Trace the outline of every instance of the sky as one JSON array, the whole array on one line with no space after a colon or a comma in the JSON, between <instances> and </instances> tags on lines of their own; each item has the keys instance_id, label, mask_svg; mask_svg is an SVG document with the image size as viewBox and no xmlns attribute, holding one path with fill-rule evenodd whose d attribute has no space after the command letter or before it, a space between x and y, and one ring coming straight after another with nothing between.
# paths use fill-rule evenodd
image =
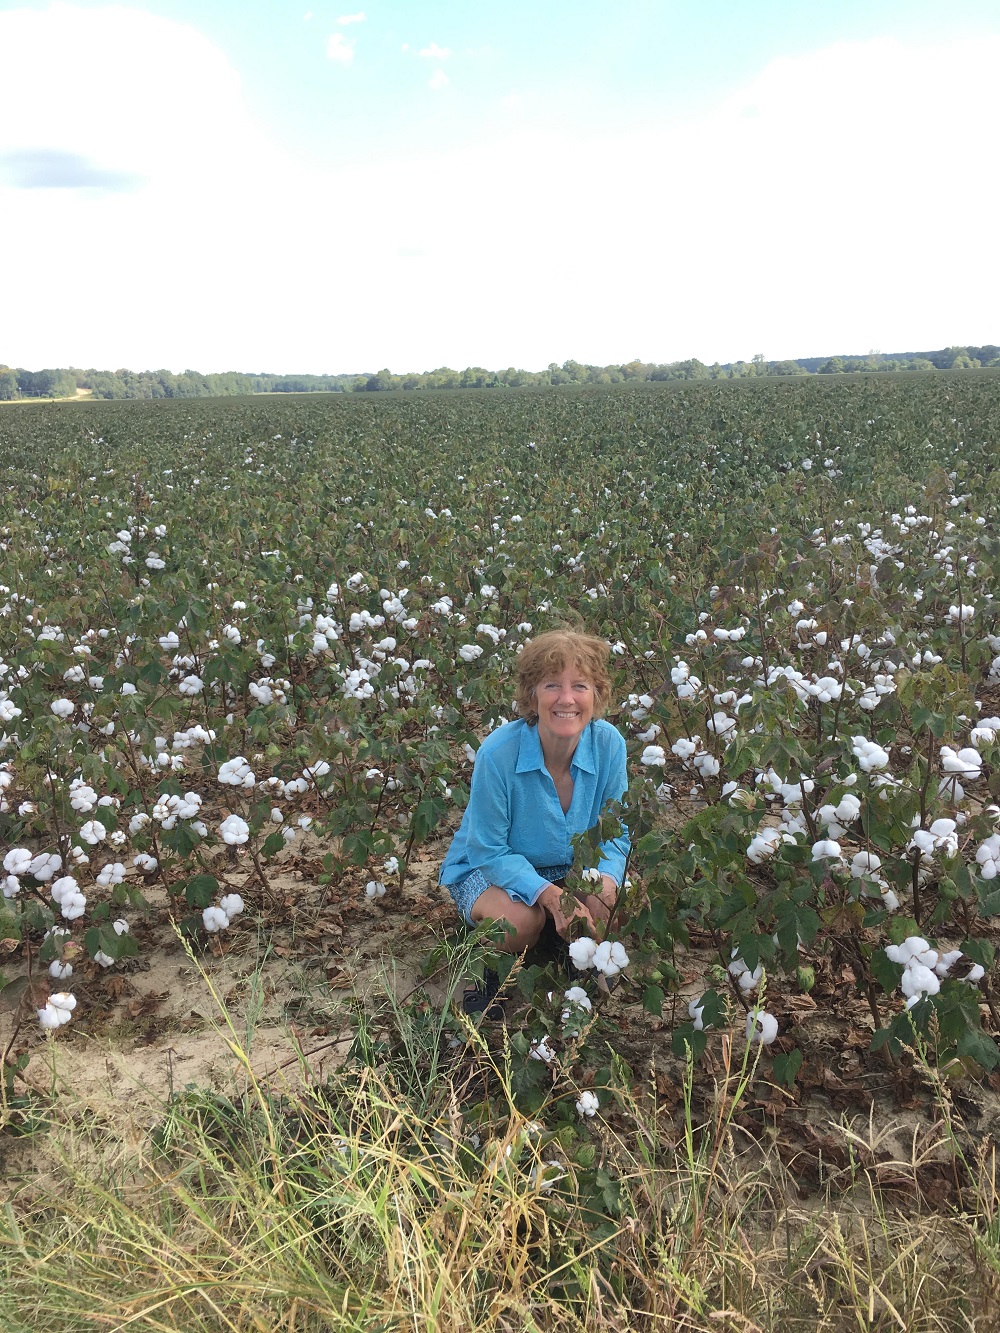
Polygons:
<instances>
[{"instance_id":1,"label":"sky","mask_svg":"<svg viewBox=\"0 0 1000 1333\"><path fill-rule=\"evenodd\" d=\"M552 362L705 361L915 351L1000 341L999 176L994 164L996 70L1000 69L1000 6L993 0L674 0L357 0L357 9L313 0L157 0L117 4L0 1L0 362L16 366L332 373L476 366L540 369Z\"/></svg>"}]
</instances>

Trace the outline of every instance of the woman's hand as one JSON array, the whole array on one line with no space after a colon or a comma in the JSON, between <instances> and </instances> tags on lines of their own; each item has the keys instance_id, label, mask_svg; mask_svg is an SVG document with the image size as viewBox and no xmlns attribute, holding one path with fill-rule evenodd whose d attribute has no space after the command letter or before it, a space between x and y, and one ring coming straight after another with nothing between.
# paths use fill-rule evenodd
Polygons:
<instances>
[{"instance_id":1,"label":"woman's hand","mask_svg":"<svg viewBox=\"0 0 1000 1333\"><path fill-rule=\"evenodd\" d=\"M591 908L584 902L574 899L572 911L568 914L563 910L562 902L566 891L556 885L549 883L541 892L536 902L552 916L557 933L566 940L570 940L576 935L585 934L593 938L599 938L601 934Z\"/></svg>"}]
</instances>

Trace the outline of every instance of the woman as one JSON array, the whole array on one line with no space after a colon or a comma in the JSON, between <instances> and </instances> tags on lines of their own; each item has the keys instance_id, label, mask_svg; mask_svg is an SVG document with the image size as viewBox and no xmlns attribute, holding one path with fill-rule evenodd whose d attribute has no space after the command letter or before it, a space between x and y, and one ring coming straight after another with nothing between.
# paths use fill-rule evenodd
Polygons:
<instances>
[{"instance_id":1,"label":"woman","mask_svg":"<svg viewBox=\"0 0 1000 1333\"><path fill-rule=\"evenodd\" d=\"M471 926L485 920L506 920L508 929L500 949L516 954L536 944L549 918L564 941L573 933L595 935L608 920L622 881L629 844L626 833L601 845L601 892L579 895L566 913L560 882L573 866L572 836L596 826L606 801L620 799L627 786L626 745L620 733L601 717L611 697L606 665L610 646L603 640L573 631L555 630L538 636L524 647L517 663L516 701L521 718L492 732L477 751L468 806L440 871L440 883L448 888L464 920ZM485 989L466 995L465 1008L472 1013L491 1006L496 986L489 981Z\"/></svg>"}]
</instances>

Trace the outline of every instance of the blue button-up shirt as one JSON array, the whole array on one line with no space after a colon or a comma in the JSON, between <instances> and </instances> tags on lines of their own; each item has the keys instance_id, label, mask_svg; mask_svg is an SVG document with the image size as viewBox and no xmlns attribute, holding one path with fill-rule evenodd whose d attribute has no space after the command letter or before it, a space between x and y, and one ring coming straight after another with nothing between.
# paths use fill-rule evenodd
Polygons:
<instances>
[{"instance_id":1,"label":"blue button-up shirt","mask_svg":"<svg viewBox=\"0 0 1000 1333\"><path fill-rule=\"evenodd\" d=\"M531 905L549 881L535 869L573 862L572 836L596 826L606 801L620 799L627 787L626 744L620 733L609 723L600 719L591 722L582 733L570 764L574 785L569 811L563 812L553 779L546 768L537 727L518 719L487 735L476 755L468 806L440 870L441 885L454 885L474 870L480 870L490 884L505 889L511 897ZM624 828L620 836L601 845L600 871L621 883L630 844Z\"/></svg>"}]
</instances>

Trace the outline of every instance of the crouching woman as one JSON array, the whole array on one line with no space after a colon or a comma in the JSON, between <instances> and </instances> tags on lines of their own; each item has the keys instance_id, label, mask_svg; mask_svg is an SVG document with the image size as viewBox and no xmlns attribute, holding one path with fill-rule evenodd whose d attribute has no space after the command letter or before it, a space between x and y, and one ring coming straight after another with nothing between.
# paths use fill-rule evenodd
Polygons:
<instances>
[{"instance_id":1,"label":"crouching woman","mask_svg":"<svg viewBox=\"0 0 1000 1333\"><path fill-rule=\"evenodd\" d=\"M523 648L517 663L516 700L520 717L489 734L476 754L468 806L440 870L440 883L448 888L464 921L471 926L490 920L507 922L507 933L499 948L515 954L536 945L549 920L563 941L580 934L599 935L609 919L623 877L629 843L625 832L601 845L599 891L579 893L565 910L561 882L573 865L572 837L597 825L606 801L620 799L627 787L626 745L621 733L601 717L610 699L609 644L598 638L566 629L540 634ZM472 1013L492 1005L491 982L482 990L466 994L465 1008Z\"/></svg>"}]
</instances>

